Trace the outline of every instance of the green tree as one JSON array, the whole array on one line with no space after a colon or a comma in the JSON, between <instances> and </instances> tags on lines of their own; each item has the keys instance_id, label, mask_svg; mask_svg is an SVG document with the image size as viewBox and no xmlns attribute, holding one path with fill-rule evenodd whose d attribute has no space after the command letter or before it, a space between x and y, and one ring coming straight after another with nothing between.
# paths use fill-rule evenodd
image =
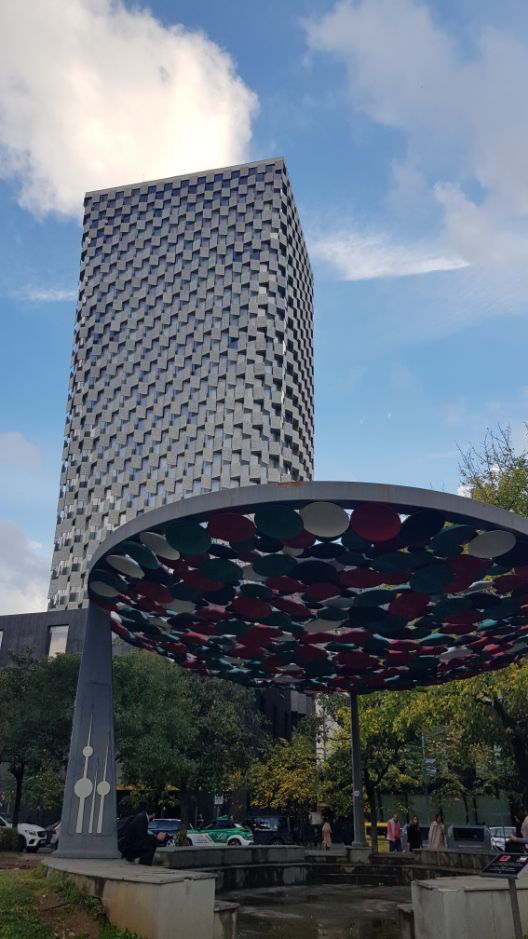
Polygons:
<instances>
[{"instance_id":1,"label":"green tree","mask_svg":"<svg viewBox=\"0 0 528 939\"><path fill-rule=\"evenodd\" d=\"M301 726L293 735L291 741L280 739L275 742L265 758L253 762L248 774L252 803L257 806L269 808L286 813L304 816L318 797L319 780L313 729L311 725Z\"/></svg>"},{"instance_id":2,"label":"green tree","mask_svg":"<svg viewBox=\"0 0 528 939\"><path fill-rule=\"evenodd\" d=\"M459 468L461 481L468 489L468 494L474 499L528 516L528 450L517 451L513 442L510 427L488 430L481 450L473 446L466 451L461 451Z\"/></svg>"},{"instance_id":3,"label":"green tree","mask_svg":"<svg viewBox=\"0 0 528 939\"><path fill-rule=\"evenodd\" d=\"M29 780L46 779L48 790L52 776L57 780L64 770L68 757L74 697L79 665L79 657L75 655L62 655L52 659L35 660L29 654L13 658L12 665L0 671L0 759L6 763L14 782L14 798L13 817L14 825L18 822L23 791L25 782Z\"/></svg>"},{"instance_id":4,"label":"green tree","mask_svg":"<svg viewBox=\"0 0 528 939\"><path fill-rule=\"evenodd\" d=\"M521 665L513 665L503 670L474 680L460 693L467 706L470 696L474 712L474 733L489 740L491 735L504 755L504 764L513 766L513 785L528 806L528 761L527 732L528 694L527 685L528 669ZM461 479L474 499L528 516L528 449L518 451L513 442L510 427L488 431L481 449L473 447L461 453L460 470Z\"/></svg>"},{"instance_id":5,"label":"green tree","mask_svg":"<svg viewBox=\"0 0 528 939\"><path fill-rule=\"evenodd\" d=\"M133 786L145 788L153 799L159 801L162 793L169 785L179 789L182 815L186 820L189 798L196 790L213 791L230 791L242 782L244 773L266 736L263 720L257 710L254 693L221 680L207 679L191 676L166 660L148 653L136 653L114 659L114 689L117 751L124 779Z\"/></svg>"}]
</instances>

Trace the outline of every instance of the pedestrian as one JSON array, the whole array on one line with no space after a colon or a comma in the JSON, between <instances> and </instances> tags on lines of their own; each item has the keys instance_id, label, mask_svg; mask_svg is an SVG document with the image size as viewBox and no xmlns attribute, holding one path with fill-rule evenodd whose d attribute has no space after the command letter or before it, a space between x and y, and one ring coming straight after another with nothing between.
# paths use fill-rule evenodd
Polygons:
<instances>
[{"instance_id":1,"label":"pedestrian","mask_svg":"<svg viewBox=\"0 0 528 939\"><path fill-rule=\"evenodd\" d=\"M428 850L444 850L446 847L446 843L444 827L441 814L437 812L430 826L428 836Z\"/></svg>"},{"instance_id":2,"label":"pedestrian","mask_svg":"<svg viewBox=\"0 0 528 939\"><path fill-rule=\"evenodd\" d=\"M198 813L197 818L196 824L196 828L199 830L203 829L205 822L203 815L200 813Z\"/></svg>"},{"instance_id":3,"label":"pedestrian","mask_svg":"<svg viewBox=\"0 0 528 939\"><path fill-rule=\"evenodd\" d=\"M118 842L118 846L123 858L132 863L138 858L140 863L151 867L156 848L167 840L167 833L161 831L156 835L150 834L148 830L149 823L155 818L155 807L148 806L131 818Z\"/></svg>"},{"instance_id":4,"label":"pedestrian","mask_svg":"<svg viewBox=\"0 0 528 939\"><path fill-rule=\"evenodd\" d=\"M408 824L406 829L407 835L407 840L409 851L420 850L422 847L422 839L421 830L418 817L414 815Z\"/></svg>"},{"instance_id":5,"label":"pedestrian","mask_svg":"<svg viewBox=\"0 0 528 939\"><path fill-rule=\"evenodd\" d=\"M524 852L525 843L528 843L528 815L525 809L521 808L516 815L513 816L513 823L515 827L515 833L508 836L505 845L505 850L513 854L520 854Z\"/></svg>"},{"instance_id":6,"label":"pedestrian","mask_svg":"<svg viewBox=\"0 0 528 939\"><path fill-rule=\"evenodd\" d=\"M399 822L399 817L397 813L393 813L392 817L387 821L387 838L389 842L389 852L402 852L401 837L401 832Z\"/></svg>"},{"instance_id":7,"label":"pedestrian","mask_svg":"<svg viewBox=\"0 0 528 939\"><path fill-rule=\"evenodd\" d=\"M322 834L322 843L324 850L330 850L332 843L332 828L329 820L327 816L323 817Z\"/></svg>"}]
</instances>

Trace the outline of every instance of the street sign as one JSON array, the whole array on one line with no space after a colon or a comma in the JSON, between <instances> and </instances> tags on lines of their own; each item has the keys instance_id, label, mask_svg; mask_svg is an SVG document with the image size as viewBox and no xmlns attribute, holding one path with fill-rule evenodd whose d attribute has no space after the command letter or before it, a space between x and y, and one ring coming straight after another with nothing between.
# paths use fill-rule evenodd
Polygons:
<instances>
[{"instance_id":1,"label":"street sign","mask_svg":"<svg viewBox=\"0 0 528 939\"><path fill-rule=\"evenodd\" d=\"M502 878L508 881L514 928L515 939L523 939L523 931L521 922L519 905L516 886L516 880L519 876L528 866L528 854L515 854L503 853L497 857L480 872L480 876L489 877Z\"/></svg>"},{"instance_id":2,"label":"street sign","mask_svg":"<svg viewBox=\"0 0 528 939\"><path fill-rule=\"evenodd\" d=\"M222 794L215 794L214 797L214 805L217 806L222 806L224 801L224 798Z\"/></svg>"},{"instance_id":3,"label":"street sign","mask_svg":"<svg viewBox=\"0 0 528 939\"><path fill-rule=\"evenodd\" d=\"M515 854L503 853L497 857L480 872L480 876L496 877L510 879L516 879L528 866L528 854Z\"/></svg>"}]
</instances>

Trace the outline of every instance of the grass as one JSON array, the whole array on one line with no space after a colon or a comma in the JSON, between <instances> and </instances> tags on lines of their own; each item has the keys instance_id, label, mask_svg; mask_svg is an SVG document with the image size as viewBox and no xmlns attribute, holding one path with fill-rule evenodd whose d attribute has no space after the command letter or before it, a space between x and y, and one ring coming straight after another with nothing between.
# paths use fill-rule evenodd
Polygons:
<instances>
[{"instance_id":1,"label":"grass","mask_svg":"<svg viewBox=\"0 0 528 939\"><path fill-rule=\"evenodd\" d=\"M118 929L106 921L100 901L82 892L69 881L56 874L47 877L43 868L39 867L29 871L7 871L0 873L0 939L56 939L58 934L68 935L70 939L139 939L127 930Z\"/></svg>"}]
</instances>

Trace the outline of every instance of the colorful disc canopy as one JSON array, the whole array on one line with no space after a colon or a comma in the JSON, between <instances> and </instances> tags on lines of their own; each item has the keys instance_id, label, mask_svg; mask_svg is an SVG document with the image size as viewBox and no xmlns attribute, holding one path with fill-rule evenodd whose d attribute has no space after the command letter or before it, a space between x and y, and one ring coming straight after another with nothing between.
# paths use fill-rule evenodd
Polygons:
<instances>
[{"instance_id":1,"label":"colorful disc canopy","mask_svg":"<svg viewBox=\"0 0 528 939\"><path fill-rule=\"evenodd\" d=\"M528 652L528 521L510 513L443 493L363 484L305 483L293 486L273 485L215 493L164 507L127 524L125 540L115 531L95 556L89 576L89 599L110 613L113 630L129 643L165 656L193 673L221 677L254 687L285 687L307 692L367 692L386 689L405 689L469 677L515 662Z\"/></svg>"}]
</instances>

